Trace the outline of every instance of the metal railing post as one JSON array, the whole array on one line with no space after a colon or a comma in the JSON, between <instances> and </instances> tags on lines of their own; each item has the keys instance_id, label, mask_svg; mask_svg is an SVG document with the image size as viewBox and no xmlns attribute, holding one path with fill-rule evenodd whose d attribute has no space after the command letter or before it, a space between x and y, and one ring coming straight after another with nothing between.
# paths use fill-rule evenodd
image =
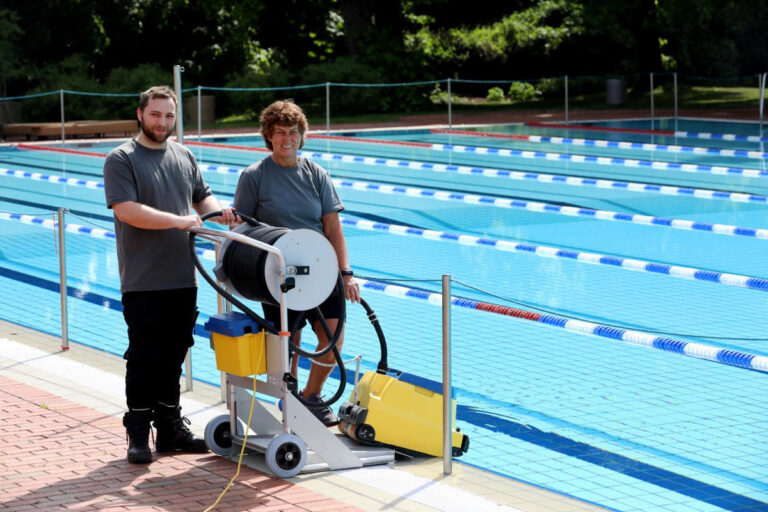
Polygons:
<instances>
[{"instance_id":1,"label":"metal railing post","mask_svg":"<svg viewBox=\"0 0 768 512\"><path fill-rule=\"evenodd\" d=\"M64 216L66 210L63 208L58 208L58 234L59 256L60 278L61 319L61 346L62 350L69 350L68 329L68 312L67 305L68 297L67 293L66 264L65 227Z\"/></svg>"},{"instance_id":2,"label":"metal railing post","mask_svg":"<svg viewBox=\"0 0 768 512\"><path fill-rule=\"evenodd\" d=\"M197 118L198 136L198 140L201 140L201 126L202 122L201 109L201 86L197 86Z\"/></svg>"},{"instance_id":3,"label":"metal railing post","mask_svg":"<svg viewBox=\"0 0 768 512\"><path fill-rule=\"evenodd\" d=\"M183 114L181 84L181 74L184 68L179 65L174 65L173 69L174 81L174 87L178 102L177 107L176 125L177 139L180 144L184 144Z\"/></svg>"},{"instance_id":4,"label":"metal railing post","mask_svg":"<svg viewBox=\"0 0 768 512\"><path fill-rule=\"evenodd\" d=\"M330 134L330 82L326 82L326 134Z\"/></svg>"},{"instance_id":5,"label":"metal railing post","mask_svg":"<svg viewBox=\"0 0 768 512\"><path fill-rule=\"evenodd\" d=\"M569 122L569 97L568 84L569 86L568 79L568 75L565 75L564 80L565 108L565 122Z\"/></svg>"},{"instance_id":6,"label":"metal railing post","mask_svg":"<svg viewBox=\"0 0 768 512\"><path fill-rule=\"evenodd\" d=\"M173 69L174 81L174 88L177 99L177 112L176 121L177 139L180 144L184 144L183 113L183 106L181 84L181 74L184 68L179 65L174 65ZM191 355L191 348L189 348L185 357L185 373L186 391L191 391L193 388Z\"/></svg>"},{"instance_id":7,"label":"metal railing post","mask_svg":"<svg viewBox=\"0 0 768 512\"><path fill-rule=\"evenodd\" d=\"M446 476L452 474L452 417L451 368L451 274L444 274L442 277L442 335L443 357L443 472Z\"/></svg>"},{"instance_id":8,"label":"metal railing post","mask_svg":"<svg viewBox=\"0 0 768 512\"><path fill-rule=\"evenodd\" d=\"M674 117L676 121L678 118L678 89L677 72L673 72L673 76L674 102Z\"/></svg>"},{"instance_id":9,"label":"metal railing post","mask_svg":"<svg viewBox=\"0 0 768 512\"><path fill-rule=\"evenodd\" d=\"M650 115L652 123L651 125L651 129L655 128L654 127L654 121L655 117L654 112L654 80L653 71L650 74Z\"/></svg>"},{"instance_id":10,"label":"metal railing post","mask_svg":"<svg viewBox=\"0 0 768 512\"><path fill-rule=\"evenodd\" d=\"M448 78L447 81L448 104L448 123L449 129L452 129L452 97L451 78Z\"/></svg>"},{"instance_id":11,"label":"metal railing post","mask_svg":"<svg viewBox=\"0 0 768 512\"><path fill-rule=\"evenodd\" d=\"M193 389L192 369L191 354L191 346L187 351L185 358L185 391L192 391Z\"/></svg>"},{"instance_id":12,"label":"metal railing post","mask_svg":"<svg viewBox=\"0 0 768 512\"><path fill-rule=\"evenodd\" d=\"M768 75L768 73L764 73L758 76L759 88L759 118L761 129L764 119L764 104L765 96L766 78Z\"/></svg>"},{"instance_id":13,"label":"metal railing post","mask_svg":"<svg viewBox=\"0 0 768 512\"><path fill-rule=\"evenodd\" d=\"M66 143L65 142L65 121L64 98L64 90L60 88L60 107L61 129L61 134L62 144Z\"/></svg>"}]
</instances>

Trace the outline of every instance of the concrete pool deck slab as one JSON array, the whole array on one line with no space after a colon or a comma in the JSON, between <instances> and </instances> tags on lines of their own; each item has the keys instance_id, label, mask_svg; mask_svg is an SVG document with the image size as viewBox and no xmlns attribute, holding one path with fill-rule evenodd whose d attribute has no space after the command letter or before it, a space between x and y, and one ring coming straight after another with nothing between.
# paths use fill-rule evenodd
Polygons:
<instances>
[{"instance_id":1,"label":"concrete pool deck slab","mask_svg":"<svg viewBox=\"0 0 768 512\"><path fill-rule=\"evenodd\" d=\"M190 454L160 457L150 465L130 465L125 460L125 432L120 420L125 409L122 384L124 363L120 357L75 343L63 352L58 338L0 320L0 492L0 507L10 510L205 510L213 504L237 471L237 458ZM587 512L605 509L454 461L452 475L444 476L442 459L427 457L353 470L302 474L290 479L280 479L269 474L262 454L246 455L239 477L217 505L218 510L309 511L409 511ZM192 391L182 391L182 410L192 421L191 429L201 436L208 419L227 413L219 388L194 381Z\"/></svg>"}]
</instances>

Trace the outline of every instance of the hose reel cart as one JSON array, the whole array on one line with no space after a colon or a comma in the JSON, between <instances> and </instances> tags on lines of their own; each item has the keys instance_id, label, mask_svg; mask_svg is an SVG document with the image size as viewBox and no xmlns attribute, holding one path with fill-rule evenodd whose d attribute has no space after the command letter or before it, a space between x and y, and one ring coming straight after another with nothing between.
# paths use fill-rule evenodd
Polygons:
<instances>
[{"instance_id":1,"label":"hose reel cart","mask_svg":"<svg viewBox=\"0 0 768 512\"><path fill-rule=\"evenodd\" d=\"M307 408L296 392L297 385L290 373L289 350L297 351L306 357L318 357L332 349L340 371L342 384L329 403L339 398L346 383L344 367L335 343L343 327L344 295L340 296L341 317L338 332L331 334L325 326L331 344L324 352L308 353L293 344L287 325L287 310L308 311L322 303L340 281L335 250L322 234L307 229L289 230L267 226L241 215L248 222L229 232L204 228L190 228L190 247L200 274L224 297L244 312L227 312L211 316L205 326L211 333L211 344L216 354L217 368L226 374L228 415L219 416L206 425L205 440L214 453L228 455L242 446L265 453L267 466L276 476L289 477L302 472L352 468L394 461L395 451L442 456L442 397L439 383L387 368L386 342L375 315L366 302L361 301L378 336L381 347L381 358L376 372L366 372L339 411L341 435L325 427ZM222 288L203 268L194 251L195 233L219 245L215 274L227 289ZM254 313L228 290L241 297L280 306L281 325L279 330ZM456 429L452 433L452 456L459 456L467 451L469 438ZM254 400L254 384L259 393L278 399L282 407ZM251 408L250 430L246 441L245 430ZM452 399L453 418L455 422L455 403ZM326 324L317 310L322 325Z\"/></svg>"}]
</instances>

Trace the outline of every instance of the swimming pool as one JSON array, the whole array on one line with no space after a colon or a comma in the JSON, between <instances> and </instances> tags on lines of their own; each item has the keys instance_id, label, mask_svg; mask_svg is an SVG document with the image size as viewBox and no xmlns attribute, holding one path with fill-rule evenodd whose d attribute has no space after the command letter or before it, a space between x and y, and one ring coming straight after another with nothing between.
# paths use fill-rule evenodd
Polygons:
<instances>
[{"instance_id":1,"label":"swimming pool","mask_svg":"<svg viewBox=\"0 0 768 512\"><path fill-rule=\"evenodd\" d=\"M624 122L569 129L522 125L486 127L449 131L417 130L311 136L302 152L328 169L347 208L342 214L354 270L366 280L364 295L379 316L389 344L390 366L440 381L440 308L434 305L442 274L453 275L453 295L466 299L453 307L453 377L459 403L458 426L471 437L470 449L461 461L621 511L764 510L768 501L768 472L762 440L768 408L765 387L767 266L764 256L768 183L763 141L737 140L743 135L759 136L755 126L730 123L701 124L680 120L675 130L738 135L728 139L669 133L664 123ZM0 318L59 334L58 262L50 212L68 207L67 222L84 228L67 236L70 338L120 355L125 346L111 219L100 186L103 156L115 143L67 144L68 153L21 146L0 149L0 188L0 251ZM230 137L190 145L216 195L231 201L239 169L264 156L261 138ZM219 378L202 324L216 309L214 292L202 282L197 340L193 353L194 377L218 385ZM351 309L344 358L362 353L368 369L378 361L377 341L361 308Z\"/></svg>"}]
</instances>

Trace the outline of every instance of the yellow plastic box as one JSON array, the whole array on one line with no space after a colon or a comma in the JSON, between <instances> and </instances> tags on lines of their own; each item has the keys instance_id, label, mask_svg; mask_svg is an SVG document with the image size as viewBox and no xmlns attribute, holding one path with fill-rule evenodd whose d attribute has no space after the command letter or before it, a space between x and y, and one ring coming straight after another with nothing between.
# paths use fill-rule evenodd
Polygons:
<instances>
[{"instance_id":1,"label":"yellow plastic box","mask_svg":"<svg viewBox=\"0 0 768 512\"><path fill-rule=\"evenodd\" d=\"M255 334L249 334L236 337L232 337L216 333L211 333L216 359L217 367L220 371L240 376L260 375L266 373L265 340L265 333L262 331Z\"/></svg>"},{"instance_id":2,"label":"yellow plastic box","mask_svg":"<svg viewBox=\"0 0 768 512\"><path fill-rule=\"evenodd\" d=\"M240 376L260 375L266 373L265 332L259 330L258 324L245 314L234 312L228 312L211 316L205 327L211 334L211 345L215 353L217 367L220 371Z\"/></svg>"}]
</instances>

